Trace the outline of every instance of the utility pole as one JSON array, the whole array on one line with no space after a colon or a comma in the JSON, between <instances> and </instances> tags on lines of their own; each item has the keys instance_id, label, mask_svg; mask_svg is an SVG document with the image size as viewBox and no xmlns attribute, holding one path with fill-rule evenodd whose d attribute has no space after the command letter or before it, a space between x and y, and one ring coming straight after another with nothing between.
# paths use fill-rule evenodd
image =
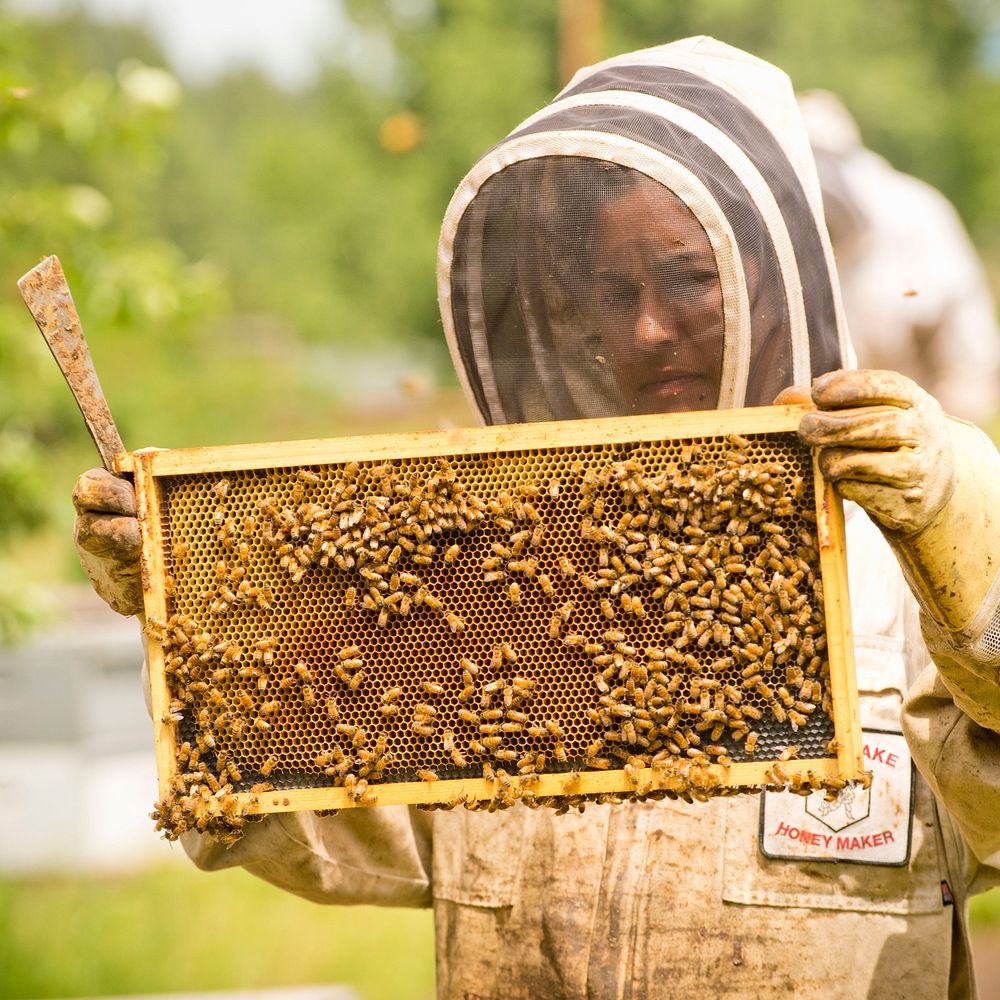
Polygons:
<instances>
[{"instance_id":1,"label":"utility pole","mask_svg":"<svg viewBox=\"0 0 1000 1000\"><path fill-rule=\"evenodd\" d=\"M604 0L559 0L559 72L561 84L565 85L578 68L598 62L603 55Z\"/></svg>"}]
</instances>

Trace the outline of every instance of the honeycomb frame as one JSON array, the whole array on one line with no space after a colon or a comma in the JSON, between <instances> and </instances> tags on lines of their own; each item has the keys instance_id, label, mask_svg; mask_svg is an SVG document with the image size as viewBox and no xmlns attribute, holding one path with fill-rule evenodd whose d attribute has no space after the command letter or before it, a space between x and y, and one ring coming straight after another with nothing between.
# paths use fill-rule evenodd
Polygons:
<instances>
[{"instance_id":1,"label":"honeycomb frame","mask_svg":"<svg viewBox=\"0 0 1000 1000\"><path fill-rule=\"evenodd\" d=\"M146 620L163 624L180 610L196 613L223 648L237 622L247 661L273 680L269 692L233 681L226 698L253 702L258 726L261 704L277 704L264 730L226 743L235 761L244 741L258 749L243 755L233 798L247 814L407 803L428 805L491 800L497 796L498 778L476 775L482 760L451 768L440 744L448 733L467 743L471 730L456 719L462 661L479 663L479 689L504 675L507 705L497 722L509 726L511 679L538 686L522 707L537 730L557 716L561 701L597 697L578 693L591 682L593 667L580 668L581 648L564 642L572 636L600 644L599 636L622 627L637 644L650 643L650 629L664 622L647 598L642 621L620 611L602 618L604 596L579 586L580 568L570 579L560 574L558 554L578 551L583 498L574 476L621 462L637 461L647 476L688 474L693 464L731 455L734 440L746 440L757 464L783 458L804 482L792 526L815 521L816 575L821 580L828 712L811 717L823 739L789 760L777 751L783 737L764 734L765 754L734 754L704 765L710 786L723 792L802 782L829 786L864 777L849 610L842 506L794 432L806 405L716 411L193 449L147 450L118 456L117 470L134 474L143 547L141 564ZM484 582L500 516L480 535L443 531L436 566L427 567L446 606L433 613L426 605L386 624L361 605L365 581L353 580L357 604L340 614L330 602L335 592L341 611L350 580L336 570L308 564L282 579L278 551L260 538L263 507L286 511L348 467L400 469L394 482L425 483L442 459L484 504L505 492L560 508L539 566L519 576L502 567L503 580ZM535 775L492 760L505 785L537 797L589 796L670 788L670 772L654 766L625 767L621 755L592 769L581 748L595 724L581 724L556 759L548 746L547 766ZM153 634L147 640L159 787L165 797L183 770L177 750L193 737L196 703L179 712L161 636ZM350 727L385 736L393 756L395 731L406 761L361 795L323 775L329 749L351 743ZM262 572L268 599L220 608L220 590L235 587L235 580L212 586L212 570L246 542L251 580ZM352 716L351 676L336 668L344 650L368 645L349 660L376 664L365 709ZM587 608L585 625L565 623L549 642L542 631L573 590ZM372 661L372 650L408 628L412 634L399 639L396 664ZM380 716L386 693L398 688L399 718ZM279 766L261 767L262 746L283 754ZM785 742L808 742L809 726L785 734ZM545 693L545 682L562 676L560 694ZM537 577L545 575L557 593L546 597ZM424 681L446 686L445 693L423 693ZM330 720L310 725L334 701ZM705 656L718 656L717 643L709 639ZM304 686L313 691L309 705L300 705ZM510 662L497 652L504 643L512 650ZM451 566L440 554L460 549ZM428 743L411 732L423 723ZM304 665L308 684L293 676ZM434 716L416 712L430 703ZM461 582L445 587L448 574ZM220 539L230 531L228 551Z\"/></svg>"}]
</instances>

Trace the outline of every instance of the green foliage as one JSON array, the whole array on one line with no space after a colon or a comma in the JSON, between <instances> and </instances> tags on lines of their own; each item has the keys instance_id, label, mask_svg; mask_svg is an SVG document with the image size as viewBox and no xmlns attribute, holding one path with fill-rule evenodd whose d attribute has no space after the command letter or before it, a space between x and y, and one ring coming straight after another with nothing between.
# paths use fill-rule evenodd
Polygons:
<instances>
[{"instance_id":1,"label":"green foliage","mask_svg":"<svg viewBox=\"0 0 1000 1000\"><path fill-rule=\"evenodd\" d=\"M970 927L974 930L984 930L1000 927L1000 888L996 888L972 897L969 904L969 913Z\"/></svg>"},{"instance_id":2,"label":"green foliage","mask_svg":"<svg viewBox=\"0 0 1000 1000\"><path fill-rule=\"evenodd\" d=\"M391 370L417 349L452 382L436 304L435 259L439 224L454 187L479 155L557 92L558 4L551 2L348 0L352 28L313 87L293 95L245 70L182 96L151 39L137 30L95 25L79 14L51 21L25 20L0 9L0 248L0 550L45 524L66 530L72 478L95 459L78 414L17 295L15 279L47 252L61 255L107 396L127 447L214 444L355 432L367 415L337 405L337 387L352 388L335 361L350 352ZM702 32L747 49L785 68L797 88L827 87L843 95L870 146L943 189L990 252L991 275L1000 277L1000 81L979 66L975 56L988 27L989 4L932 0L844 0L837 4L803 4L795 0L704 0L696 5L633 0L605 4L604 48L607 55Z\"/></svg>"},{"instance_id":3,"label":"green foliage","mask_svg":"<svg viewBox=\"0 0 1000 1000\"><path fill-rule=\"evenodd\" d=\"M16 279L49 252L62 258L79 309L90 329L101 331L101 351L126 352L137 331L161 340L185 330L219 300L219 278L210 269L189 264L175 246L147 228L145 206L154 195L163 166L162 141L180 88L172 76L131 59L111 71L81 61L71 23L41 30L0 11L0 146L5 166L0 183L0 361L0 548L51 520L53 501L51 474L53 450L82 448L80 462L94 465L78 414L17 294ZM24 617L22 588L8 584L0 595L0 643L10 640Z\"/></svg>"},{"instance_id":4,"label":"green foliage","mask_svg":"<svg viewBox=\"0 0 1000 1000\"><path fill-rule=\"evenodd\" d=\"M0 998L97 996L156 993L192 994L207 990L238 990L332 983L351 985L364 1000L429 1000L434 995L433 930L430 912L395 909L324 907L284 893L239 870L205 874L189 866L173 865L134 876L103 879L55 879L0 882Z\"/></svg>"}]
</instances>

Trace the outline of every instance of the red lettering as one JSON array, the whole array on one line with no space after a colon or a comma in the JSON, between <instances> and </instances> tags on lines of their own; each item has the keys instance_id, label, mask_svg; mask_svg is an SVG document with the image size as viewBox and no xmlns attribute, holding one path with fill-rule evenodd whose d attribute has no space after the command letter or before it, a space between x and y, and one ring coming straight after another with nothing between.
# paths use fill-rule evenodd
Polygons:
<instances>
[{"instance_id":1,"label":"red lettering","mask_svg":"<svg viewBox=\"0 0 1000 1000\"><path fill-rule=\"evenodd\" d=\"M885 749L877 746L873 748L866 745L864 747L864 756L870 760L875 761L884 762L884 757Z\"/></svg>"},{"instance_id":2,"label":"red lettering","mask_svg":"<svg viewBox=\"0 0 1000 1000\"><path fill-rule=\"evenodd\" d=\"M883 842L884 834L882 833L878 833L873 835L872 840L873 846L878 847L882 846Z\"/></svg>"},{"instance_id":3,"label":"red lettering","mask_svg":"<svg viewBox=\"0 0 1000 1000\"><path fill-rule=\"evenodd\" d=\"M783 821L779 821L778 827L777 828L771 836L787 836L790 829Z\"/></svg>"},{"instance_id":4,"label":"red lettering","mask_svg":"<svg viewBox=\"0 0 1000 1000\"><path fill-rule=\"evenodd\" d=\"M891 767L895 768L898 761L898 756L894 753L889 753L886 758L886 764Z\"/></svg>"},{"instance_id":5,"label":"red lettering","mask_svg":"<svg viewBox=\"0 0 1000 1000\"><path fill-rule=\"evenodd\" d=\"M870 847L874 846L872 842L872 835L864 835L862 838L862 847Z\"/></svg>"},{"instance_id":6,"label":"red lettering","mask_svg":"<svg viewBox=\"0 0 1000 1000\"><path fill-rule=\"evenodd\" d=\"M838 836L836 845L838 850L843 850L850 849L850 838L845 836Z\"/></svg>"},{"instance_id":7,"label":"red lettering","mask_svg":"<svg viewBox=\"0 0 1000 1000\"><path fill-rule=\"evenodd\" d=\"M891 830L887 830L882 834L885 839L885 843L889 843L894 841L894 836Z\"/></svg>"}]
</instances>

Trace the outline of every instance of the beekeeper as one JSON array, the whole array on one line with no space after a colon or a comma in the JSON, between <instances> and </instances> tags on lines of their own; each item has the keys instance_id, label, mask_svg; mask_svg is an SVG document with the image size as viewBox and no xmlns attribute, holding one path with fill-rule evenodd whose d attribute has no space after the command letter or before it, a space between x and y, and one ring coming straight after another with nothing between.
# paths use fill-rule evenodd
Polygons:
<instances>
[{"instance_id":1,"label":"beekeeper","mask_svg":"<svg viewBox=\"0 0 1000 1000\"><path fill-rule=\"evenodd\" d=\"M953 205L928 183L898 171L882 157L864 147L857 124L837 96L827 91L813 91L798 96L816 162L847 320L860 367L891 368L906 374L935 396L950 414L981 422L991 419L1000 411L1000 329L984 269Z\"/></svg>"},{"instance_id":2,"label":"beekeeper","mask_svg":"<svg viewBox=\"0 0 1000 1000\"><path fill-rule=\"evenodd\" d=\"M382 807L322 818L307 812L268 816L229 850L194 833L183 836L186 850L206 870L241 865L262 878L317 902L434 906L438 993L442 998L881 997L970 996L972 985L965 921L967 894L991 884L1000 855L1000 615L999 456L979 430L951 419L913 382L889 371L854 371L808 142L787 77L770 65L708 38L694 38L608 60L579 73L558 97L483 156L462 181L446 213L439 250L439 293L445 330L463 384L483 420L492 423L768 404L790 386L811 384L816 410L802 420L801 432L848 503L849 568L865 753L875 777L870 796L855 788L836 803L785 794L590 807L582 814L516 807L495 814ZM131 497L122 485L93 472L79 481L78 546L99 590L120 612L138 611Z\"/></svg>"}]
</instances>

